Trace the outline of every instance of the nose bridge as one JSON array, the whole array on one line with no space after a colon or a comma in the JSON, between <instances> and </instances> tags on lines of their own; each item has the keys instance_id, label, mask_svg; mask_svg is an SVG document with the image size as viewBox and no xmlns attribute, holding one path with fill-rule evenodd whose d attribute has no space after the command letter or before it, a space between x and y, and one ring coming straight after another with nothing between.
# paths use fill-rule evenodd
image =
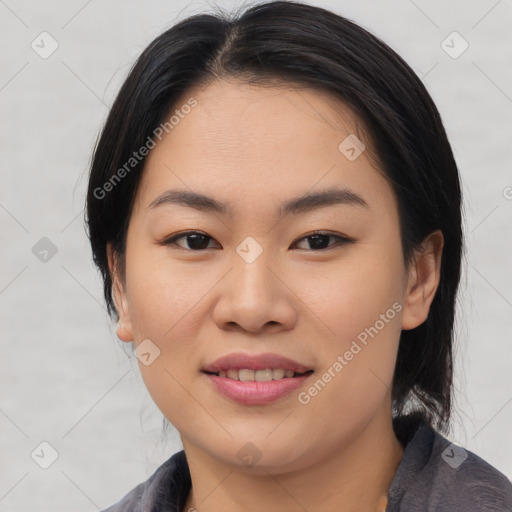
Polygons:
<instances>
[{"instance_id":1,"label":"nose bridge","mask_svg":"<svg viewBox=\"0 0 512 512\"><path fill-rule=\"evenodd\" d=\"M234 285L237 290L237 294L252 296L254 294L261 294L266 295L270 292L271 280L270 278L271 274L268 268L271 264L272 255L269 248L265 247L252 236L247 236L236 248L236 254L234 257Z\"/></svg>"},{"instance_id":2,"label":"nose bridge","mask_svg":"<svg viewBox=\"0 0 512 512\"><path fill-rule=\"evenodd\" d=\"M268 259L269 253L268 247L264 248L262 244L260 238L260 242L252 236L248 236L242 240L236 248L236 253L243 262L248 265L251 265L259 259ZM263 253L266 253L263 258L262 257Z\"/></svg>"},{"instance_id":3,"label":"nose bridge","mask_svg":"<svg viewBox=\"0 0 512 512\"><path fill-rule=\"evenodd\" d=\"M235 324L246 331L257 332L265 328L290 330L296 321L296 312L291 299L287 294L286 289L275 275L276 264L272 249L264 247L254 237L247 237L236 248L233 254L232 269L223 285L220 293L219 302L215 305L214 317L217 324L220 328L231 328Z\"/></svg>"}]
</instances>

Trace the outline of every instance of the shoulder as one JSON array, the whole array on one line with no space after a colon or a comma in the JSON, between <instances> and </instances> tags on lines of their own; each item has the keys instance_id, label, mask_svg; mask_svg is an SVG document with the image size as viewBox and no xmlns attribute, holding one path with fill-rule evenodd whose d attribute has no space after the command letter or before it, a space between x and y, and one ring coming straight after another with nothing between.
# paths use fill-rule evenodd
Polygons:
<instances>
[{"instance_id":1,"label":"shoulder","mask_svg":"<svg viewBox=\"0 0 512 512\"><path fill-rule=\"evenodd\" d=\"M436 432L432 465L438 468L434 485L438 487L439 512L445 511L463 510L467 512L477 511L496 512L512 512L512 483L504 474L474 453L458 445L452 443Z\"/></svg>"},{"instance_id":2,"label":"shoulder","mask_svg":"<svg viewBox=\"0 0 512 512\"><path fill-rule=\"evenodd\" d=\"M120 500L106 509L101 510L101 512L142 512L142 499L144 492L147 487L147 483L155 476L153 474L147 481L142 483L138 485L133 489L129 492Z\"/></svg>"},{"instance_id":3,"label":"shoulder","mask_svg":"<svg viewBox=\"0 0 512 512\"><path fill-rule=\"evenodd\" d=\"M122 499L100 512L143 512L150 510L157 512L160 510L168 510L171 506L181 511L183 500L186 498L190 488L190 476L184 450L176 453L156 469L152 475L145 481L139 484L125 495Z\"/></svg>"},{"instance_id":4,"label":"shoulder","mask_svg":"<svg viewBox=\"0 0 512 512\"><path fill-rule=\"evenodd\" d=\"M474 453L450 441L427 424L421 423L414 427L405 448L404 455L390 488L390 503L389 512L401 511L414 512L481 512L512 512L512 483L505 475Z\"/></svg>"}]
</instances>

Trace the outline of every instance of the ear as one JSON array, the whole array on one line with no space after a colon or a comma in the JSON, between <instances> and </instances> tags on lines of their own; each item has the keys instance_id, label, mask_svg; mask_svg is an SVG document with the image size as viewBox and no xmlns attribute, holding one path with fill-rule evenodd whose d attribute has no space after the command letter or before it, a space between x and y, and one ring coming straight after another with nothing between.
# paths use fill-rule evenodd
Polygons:
<instances>
[{"instance_id":1,"label":"ear","mask_svg":"<svg viewBox=\"0 0 512 512\"><path fill-rule=\"evenodd\" d=\"M117 260L118 256L113 249L112 243L110 241L107 245L107 253L109 269L112 280L112 287L115 305L119 318L116 330L117 335L120 340L127 342L133 341L133 329L129 313L128 302L125 289L125 285L122 278L118 270Z\"/></svg>"},{"instance_id":2,"label":"ear","mask_svg":"<svg viewBox=\"0 0 512 512\"><path fill-rule=\"evenodd\" d=\"M433 300L439 284L441 268L441 259L444 242L444 238L440 229L433 232L424 240L420 249L415 251L414 259L411 263L408 273L408 277L403 304L402 323L402 329L406 330L415 328L420 325L426 320Z\"/></svg>"}]
</instances>

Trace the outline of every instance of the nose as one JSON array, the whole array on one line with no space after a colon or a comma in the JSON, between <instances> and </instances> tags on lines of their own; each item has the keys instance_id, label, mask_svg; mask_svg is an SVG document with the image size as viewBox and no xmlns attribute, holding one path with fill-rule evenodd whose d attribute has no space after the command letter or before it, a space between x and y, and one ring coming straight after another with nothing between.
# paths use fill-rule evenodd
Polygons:
<instances>
[{"instance_id":1,"label":"nose","mask_svg":"<svg viewBox=\"0 0 512 512\"><path fill-rule=\"evenodd\" d=\"M213 317L219 328L226 330L239 330L254 333L269 333L293 329L297 320L297 300L288 283L286 274L273 258L269 251L264 250L253 262L236 253L233 258L233 266L231 270L221 282L219 292L220 296L213 311Z\"/></svg>"}]
</instances>

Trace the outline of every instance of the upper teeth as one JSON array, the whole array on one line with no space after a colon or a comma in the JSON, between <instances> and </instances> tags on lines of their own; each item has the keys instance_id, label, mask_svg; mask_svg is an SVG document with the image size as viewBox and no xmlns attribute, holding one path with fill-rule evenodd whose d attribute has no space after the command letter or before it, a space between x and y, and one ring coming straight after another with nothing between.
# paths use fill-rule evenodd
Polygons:
<instances>
[{"instance_id":1,"label":"upper teeth","mask_svg":"<svg viewBox=\"0 0 512 512\"><path fill-rule=\"evenodd\" d=\"M242 381L257 381L261 382L293 377L296 373L292 370L285 370L280 368L272 369L268 368L262 370L240 369L232 369L225 371L219 371L219 376Z\"/></svg>"}]
</instances>

